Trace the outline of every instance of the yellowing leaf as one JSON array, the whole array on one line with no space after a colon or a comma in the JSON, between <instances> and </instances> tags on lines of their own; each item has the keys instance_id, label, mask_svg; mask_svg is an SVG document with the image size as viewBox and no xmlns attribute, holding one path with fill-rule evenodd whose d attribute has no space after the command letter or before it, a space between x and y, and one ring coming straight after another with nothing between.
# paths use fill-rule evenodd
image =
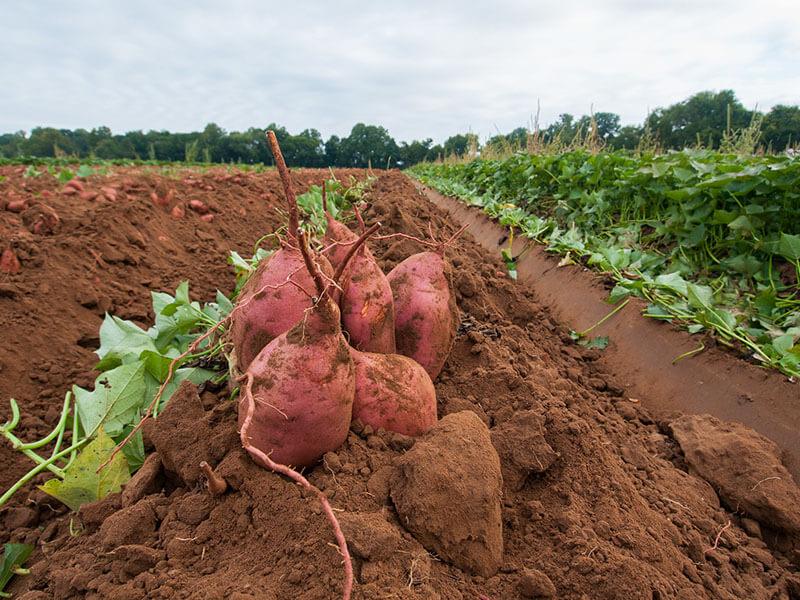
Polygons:
<instances>
[{"instance_id":1,"label":"yellowing leaf","mask_svg":"<svg viewBox=\"0 0 800 600\"><path fill-rule=\"evenodd\" d=\"M106 461L117 444L100 428L95 439L85 446L73 463L66 471L64 479L53 479L38 487L65 504L75 512L82 505L103 498L109 493L120 491L122 485L131 480L127 462L123 454L119 453L97 474L98 467Z\"/></svg>"}]
</instances>

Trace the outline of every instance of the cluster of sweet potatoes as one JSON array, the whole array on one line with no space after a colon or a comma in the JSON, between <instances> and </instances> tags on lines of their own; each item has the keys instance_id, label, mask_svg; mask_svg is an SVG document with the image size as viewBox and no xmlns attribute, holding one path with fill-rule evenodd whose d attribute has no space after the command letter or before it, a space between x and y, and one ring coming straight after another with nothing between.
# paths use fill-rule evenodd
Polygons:
<instances>
[{"instance_id":1,"label":"cluster of sweet potatoes","mask_svg":"<svg viewBox=\"0 0 800 600\"><path fill-rule=\"evenodd\" d=\"M299 215L291 182L273 134L269 138L289 204L287 233L280 248L262 261L241 291L230 327L232 371L240 376L239 426L243 444L259 463L272 469L276 463L298 467L314 465L326 452L333 451L345 440L352 420L412 436L420 435L436 421L436 398L432 380L439 374L454 342L458 320L449 270L442 256L443 247L409 257L385 275L364 243L380 225L364 226L360 237L326 213L328 222L324 240L311 240L299 226Z\"/></svg>"}]
</instances>

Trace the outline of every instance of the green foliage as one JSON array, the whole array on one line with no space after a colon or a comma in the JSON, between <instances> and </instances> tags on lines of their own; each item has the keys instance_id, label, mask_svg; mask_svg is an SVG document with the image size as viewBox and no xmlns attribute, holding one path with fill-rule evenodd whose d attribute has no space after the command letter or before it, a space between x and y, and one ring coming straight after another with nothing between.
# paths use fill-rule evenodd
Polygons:
<instances>
[{"instance_id":1,"label":"green foliage","mask_svg":"<svg viewBox=\"0 0 800 600\"><path fill-rule=\"evenodd\" d=\"M117 444L100 428L97 435L81 452L76 459L65 471L64 479L52 479L38 487L76 512L82 505L102 498L111 493L120 491L121 487L131 479L126 459L120 454L115 455L111 462L98 472L98 468L106 461Z\"/></svg>"},{"instance_id":2,"label":"green foliage","mask_svg":"<svg viewBox=\"0 0 800 600\"><path fill-rule=\"evenodd\" d=\"M219 323L233 308L232 302L219 292L215 302L202 305L190 299L188 282L181 282L174 295L158 292L151 293L156 323L146 331L130 321L107 315L100 328L100 348L96 351L99 361L95 368L101 371L92 390L74 386L66 398L59 423L49 435L36 442L24 443L12 433L19 422L19 411L15 400L11 400L12 420L0 427L0 434L8 439L14 447L33 460L36 466L0 497L0 506L23 484L36 474L46 469L58 477L41 487L74 509L88 498L95 499L117 485L144 462L144 446L140 432L132 433L146 411L152 407L152 414L157 414L184 379L199 384L219 376L212 368L221 349L218 343L212 344L203 334ZM124 455L118 455L99 478L92 479L88 473L107 460L113 446L127 440L122 449ZM62 443L71 427L71 444L62 450ZM48 457L40 452L51 444L55 445Z\"/></svg>"},{"instance_id":3,"label":"green foliage","mask_svg":"<svg viewBox=\"0 0 800 600\"><path fill-rule=\"evenodd\" d=\"M702 149L638 158L622 153L576 151L547 156L516 154L503 161L478 160L462 165L419 165L410 172L445 193L460 196L498 218L501 224L514 227L571 261L577 258L617 279L611 298L617 302L630 294L648 299L656 308L649 316L683 319L690 331L713 329L720 342L741 347L758 360L791 375L799 375L800 301L797 282L800 271L800 160L789 156L726 156Z\"/></svg>"},{"instance_id":4,"label":"green foliage","mask_svg":"<svg viewBox=\"0 0 800 600\"><path fill-rule=\"evenodd\" d=\"M26 544L10 543L5 544L2 562L0 562L0 597L9 597L3 590L14 574L27 574L27 570L21 569L21 565L25 562L34 549L34 547Z\"/></svg>"}]
</instances>

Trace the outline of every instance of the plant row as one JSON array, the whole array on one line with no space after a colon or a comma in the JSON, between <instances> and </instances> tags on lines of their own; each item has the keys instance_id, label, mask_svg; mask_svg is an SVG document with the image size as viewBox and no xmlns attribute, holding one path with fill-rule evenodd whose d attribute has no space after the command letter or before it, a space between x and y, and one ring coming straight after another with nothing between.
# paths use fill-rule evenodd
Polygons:
<instances>
[{"instance_id":1,"label":"plant row","mask_svg":"<svg viewBox=\"0 0 800 600\"><path fill-rule=\"evenodd\" d=\"M711 330L720 342L739 347L762 363L795 377L800 375L800 300L797 281L800 276L800 160L790 156L732 156L701 150L688 151L636 158L617 152L591 154L580 150L551 156L516 154L502 161L478 160L458 165L419 165L409 172L444 193L462 198L555 252L566 256L563 262L580 261L612 276L617 281L609 299L613 304L632 294L649 300L648 317L679 320L692 332ZM506 251L503 255L512 271L516 258Z\"/></svg>"}]
</instances>

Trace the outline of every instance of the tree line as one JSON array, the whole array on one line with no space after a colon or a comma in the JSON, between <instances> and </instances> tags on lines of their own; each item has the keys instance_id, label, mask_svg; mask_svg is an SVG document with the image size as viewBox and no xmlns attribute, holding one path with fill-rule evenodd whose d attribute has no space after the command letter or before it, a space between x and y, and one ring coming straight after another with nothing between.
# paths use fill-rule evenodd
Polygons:
<instances>
[{"instance_id":1,"label":"tree line","mask_svg":"<svg viewBox=\"0 0 800 600\"><path fill-rule=\"evenodd\" d=\"M252 127L243 132L227 132L215 123L209 123L202 132L174 133L167 131L134 131L114 135L108 127L75 130L37 127L28 134L22 131L0 135L0 158L68 156L77 158L126 159L225 163L273 164L265 135L267 128L275 131L287 164L297 167L403 167L452 155L459 156L482 149L477 135L468 133L451 136L442 144L433 144L432 138L397 143L384 127L359 123L343 138L333 135L324 141L318 129L306 129L295 135L273 123L264 128ZM533 139L552 148L569 147L577 140L589 141L612 150L640 148L643 142L652 142L663 150L699 146L719 150L734 133L748 132L764 150L777 152L797 147L800 140L800 106L777 105L765 114L745 108L730 89L717 92L701 92L679 103L653 111L641 125L621 125L619 115L606 111L578 117L563 112L558 120L542 130L519 127L507 134L499 134L487 140L483 148L502 146L513 149L525 149Z\"/></svg>"}]
</instances>

